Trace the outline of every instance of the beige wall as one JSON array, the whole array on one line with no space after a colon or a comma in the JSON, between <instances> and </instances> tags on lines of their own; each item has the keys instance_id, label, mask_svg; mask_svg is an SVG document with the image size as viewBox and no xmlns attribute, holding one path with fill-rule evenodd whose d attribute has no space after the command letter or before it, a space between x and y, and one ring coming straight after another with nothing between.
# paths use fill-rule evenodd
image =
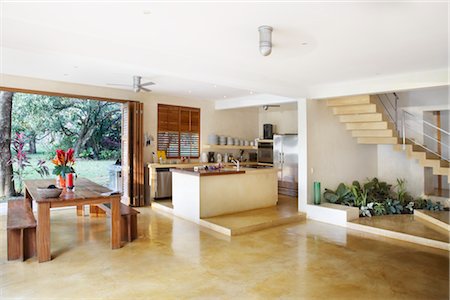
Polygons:
<instances>
[{"instance_id":1,"label":"beige wall","mask_svg":"<svg viewBox=\"0 0 450 300\"><path fill-rule=\"evenodd\" d=\"M383 180L395 186L397 178L406 179L406 186L409 193L414 196L419 196L423 195L425 183L424 168L419 164L417 160L408 158L405 152L394 151L393 146L389 145L378 145L378 176L380 180Z\"/></svg>"},{"instance_id":2,"label":"beige wall","mask_svg":"<svg viewBox=\"0 0 450 300\"><path fill-rule=\"evenodd\" d=\"M215 110L214 106L214 102L203 100L191 100L163 95L154 94L150 94L148 98L143 100L144 106L144 132L149 133L156 141L157 119L157 104L183 105L184 106L196 107L201 109L201 141L202 145L206 143L208 135L212 133L221 135L225 135L250 140L254 140L258 134L258 112L257 108L250 108L230 110ZM155 140L152 146L144 148L144 161L150 161L152 157L152 152L156 151L156 142Z\"/></svg>"},{"instance_id":3,"label":"beige wall","mask_svg":"<svg viewBox=\"0 0 450 300\"><path fill-rule=\"evenodd\" d=\"M261 106L259 109L258 131L260 137L263 137L263 124L274 124L274 133L283 134L298 133L298 116L297 103L293 103L291 104L281 104L280 107L272 107L265 111Z\"/></svg>"},{"instance_id":4,"label":"beige wall","mask_svg":"<svg viewBox=\"0 0 450 300\"><path fill-rule=\"evenodd\" d=\"M227 135L250 140L255 139L258 135L258 108L250 108L231 110L216 111L214 108L214 102L206 100L192 100L151 93L135 93L131 91L109 88L47 80L16 76L2 74L0 77L0 86L12 88L25 89L50 92L64 93L83 96L89 96L120 99L127 100L136 100L144 103L144 131L151 135L154 139L156 138L157 122L157 104L159 103L197 107L201 109L201 143L204 144L207 140L208 134L213 133ZM156 148L155 140L152 145L144 149L144 161L150 161L152 157L152 153Z\"/></svg>"},{"instance_id":5,"label":"beige wall","mask_svg":"<svg viewBox=\"0 0 450 300\"><path fill-rule=\"evenodd\" d=\"M339 122L338 118L332 114L332 110L326 106L326 100L307 100L307 144L308 172L307 203L313 203L313 191L312 186L314 181L321 181L322 191L326 188L336 189L339 183L342 182L349 184L354 180L363 181L368 178L377 176L377 145L358 145L356 139L351 137L351 133L345 129L345 126Z\"/></svg>"},{"instance_id":6,"label":"beige wall","mask_svg":"<svg viewBox=\"0 0 450 300\"><path fill-rule=\"evenodd\" d=\"M111 88L70 83L26 77L0 74L0 86L12 88L51 92L59 93L63 93L84 96L88 96L110 98L128 100L140 100L141 94L137 94L131 91L129 91Z\"/></svg>"}]
</instances>

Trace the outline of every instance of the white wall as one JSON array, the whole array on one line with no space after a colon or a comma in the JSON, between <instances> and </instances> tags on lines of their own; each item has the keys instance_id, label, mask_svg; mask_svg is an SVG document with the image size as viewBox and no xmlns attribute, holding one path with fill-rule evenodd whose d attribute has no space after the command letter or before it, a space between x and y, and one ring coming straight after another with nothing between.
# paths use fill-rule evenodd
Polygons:
<instances>
[{"instance_id":1,"label":"white wall","mask_svg":"<svg viewBox=\"0 0 450 300\"><path fill-rule=\"evenodd\" d=\"M298 133L298 116L297 103L291 103L289 104L281 104L280 107L269 107L268 110L264 110L261 106L259 109L259 118L258 123L259 137L263 137L263 124L274 124L274 133L283 134L294 133Z\"/></svg>"},{"instance_id":2,"label":"white wall","mask_svg":"<svg viewBox=\"0 0 450 300\"><path fill-rule=\"evenodd\" d=\"M425 179L424 174L424 169L416 160L408 158L405 152L401 151L402 152L395 151L391 145L378 145L378 178L391 184L395 185L397 178L406 179L406 186L409 193L414 196L420 196L424 194Z\"/></svg>"},{"instance_id":3,"label":"white wall","mask_svg":"<svg viewBox=\"0 0 450 300\"><path fill-rule=\"evenodd\" d=\"M321 99L332 98L355 95L374 94L386 93L398 91L405 91L425 88L430 87L436 87L447 86L449 83L449 68L444 68L442 69L438 69L420 72L416 72L390 75L378 75L371 78L353 80L341 82L337 82L325 84L321 84L309 87L307 97L310 99Z\"/></svg>"},{"instance_id":4,"label":"white wall","mask_svg":"<svg viewBox=\"0 0 450 300\"><path fill-rule=\"evenodd\" d=\"M402 92L398 92L397 94L399 97L399 107L403 108L414 107L437 106L449 106L449 86L443 86L441 87L437 87L420 89Z\"/></svg>"},{"instance_id":5,"label":"white wall","mask_svg":"<svg viewBox=\"0 0 450 300\"><path fill-rule=\"evenodd\" d=\"M378 173L377 168L378 168L377 145L363 145L357 144L357 140L351 136L351 132L346 130L344 124L340 123L337 117L332 114L332 110L326 106L326 100L307 100L307 143L308 171L307 202L312 204L313 200L312 186L314 181L321 181L322 191L326 188L336 189L339 183L343 182L349 184L354 180L365 181L367 178L376 177Z\"/></svg>"}]
</instances>

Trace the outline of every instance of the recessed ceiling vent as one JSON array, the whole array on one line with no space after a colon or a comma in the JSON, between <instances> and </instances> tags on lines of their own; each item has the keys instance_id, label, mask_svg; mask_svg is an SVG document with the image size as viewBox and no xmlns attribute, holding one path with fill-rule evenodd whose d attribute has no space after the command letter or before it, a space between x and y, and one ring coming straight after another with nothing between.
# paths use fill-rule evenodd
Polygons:
<instances>
[{"instance_id":1,"label":"recessed ceiling vent","mask_svg":"<svg viewBox=\"0 0 450 300\"><path fill-rule=\"evenodd\" d=\"M260 41L259 42L259 46L260 52L263 56L267 56L271 54L272 48L272 33L273 29L271 26L263 25L258 28Z\"/></svg>"}]
</instances>

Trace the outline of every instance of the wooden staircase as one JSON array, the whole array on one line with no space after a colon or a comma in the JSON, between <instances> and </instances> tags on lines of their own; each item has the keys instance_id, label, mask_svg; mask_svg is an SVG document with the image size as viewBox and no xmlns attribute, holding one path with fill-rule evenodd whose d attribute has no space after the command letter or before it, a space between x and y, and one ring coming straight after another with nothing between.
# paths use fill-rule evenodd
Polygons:
<instances>
[{"instance_id":1,"label":"wooden staircase","mask_svg":"<svg viewBox=\"0 0 450 300\"><path fill-rule=\"evenodd\" d=\"M345 124L346 129L351 131L352 136L356 138L358 144L389 144L394 145L394 149L398 151L405 151L408 158L415 159L424 167L429 167L433 169L433 174L447 176L450 184L450 169L449 162L442 159L422 146L415 144L413 140L407 139L404 146L402 140L398 136L394 125L385 114L383 108L378 101L377 97L368 95L356 96L337 98L327 100L327 106L332 108L334 115L338 116L340 122Z\"/></svg>"}]
</instances>

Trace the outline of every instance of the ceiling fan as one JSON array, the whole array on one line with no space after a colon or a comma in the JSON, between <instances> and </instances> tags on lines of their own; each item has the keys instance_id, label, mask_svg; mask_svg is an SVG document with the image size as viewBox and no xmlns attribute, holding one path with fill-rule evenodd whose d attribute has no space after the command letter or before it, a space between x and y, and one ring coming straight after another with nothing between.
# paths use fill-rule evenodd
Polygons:
<instances>
[{"instance_id":1,"label":"ceiling fan","mask_svg":"<svg viewBox=\"0 0 450 300\"><path fill-rule=\"evenodd\" d=\"M106 85L115 86L120 86L127 87L131 87L136 93L141 91L151 92L151 90L147 88L144 87L146 86L150 86L156 84L153 82L149 82L141 83L142 77L140 76L133 76L133 83L132 85L122 84L113 84L109 83Z\"/></svg>"},{"instance_id":2,"label":"ceiling fan","mask_svg":"<svg viewBox=\"0 0 450 300\"><path fill-rule=\"evenodd\" d=\"M270 108L280 107L280 105L263 105L263 109L266 111Z\"/></svg>"}]
</instances>

